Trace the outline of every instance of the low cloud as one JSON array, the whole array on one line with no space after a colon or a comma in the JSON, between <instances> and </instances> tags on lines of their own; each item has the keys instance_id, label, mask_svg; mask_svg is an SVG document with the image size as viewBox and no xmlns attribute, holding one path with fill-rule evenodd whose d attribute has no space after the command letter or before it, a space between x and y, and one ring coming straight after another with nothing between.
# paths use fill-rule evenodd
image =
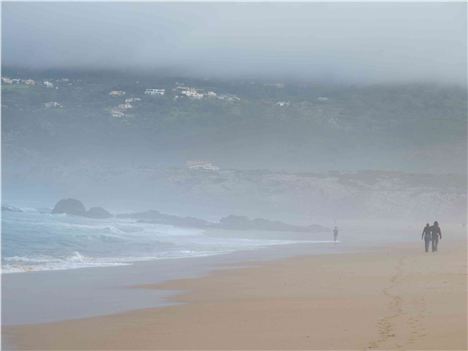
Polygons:
<instances>
[{"instance_id":1,"label":"low cloud","mask_svg":"<svg viewBox=\"0 0 468 351\"><path fill-rule=\"evenodd\" d=\"M69 67L135 69L170 69L198 76L231 78L235 77L296 78L330 81L364 83L406 81L432 81L465 84L466 74L466 8L464 3L297 3L93 3L18 3L2 4L2 40L3 64L36 68L64 68Z\"/></svg>"}]
</instances>

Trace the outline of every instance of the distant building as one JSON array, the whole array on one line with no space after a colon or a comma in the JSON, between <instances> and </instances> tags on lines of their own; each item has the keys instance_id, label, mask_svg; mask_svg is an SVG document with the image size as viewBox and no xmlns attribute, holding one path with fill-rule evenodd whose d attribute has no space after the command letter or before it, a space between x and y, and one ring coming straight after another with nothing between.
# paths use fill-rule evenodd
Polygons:
<instances>
[{"instance_id":1,"label":"distant building","mask_svg":"<svg viewBox=\"0 0 468 351\"><path fill-rule=\"evenodd\" d=\"M48 81L44 81L43 84L46 88L54 88L54 84L52 82Z\"/></svg>"},{"instance_id":2,"label":"distant building","mask_svg":"<svg viewBox=\"0 0 468 351\"><path fill-rule=\"evenodd\" d=\"M196 90L198 89L192 88L188 88L184 90L181 90L180 92L181 94L193 99L202 99L204 95L201 93Z\"/></svg>"},{"instance_id":3,"label":"distant building","mask_svg":"<svg viewBox=\"0 0 468 351\"><path fill-rule=\"evenodd\" d=\"M133 97L131 98L129 98L125 99L125 103L132 103L141 101L141 98Z\"/></svg>"},{"instance_id":4,"label":"distant building","mask_svg":"<svg viewBox=\"0 0 468 351\"><path fill-rule=\"evenodd\" d=\"M117 118L121 118L125 117L125 113L119 109L117 108L115 108L111 110L111 113L112 117Z\"/></svg>"},{"instance_id":5,"label":"distant building","mask_svg":"<svg viewBox=\"0 0 468 351\"><path fill-rule=\"evenodd\" d=\"M150 89L146 89L144 93L145 95L156 96L164 96L166 91L164 90L166 89L156 89L152 88Z\"/></svg>"},{"instance_id":6,"label":"distant building","mask_svg":"<svg viewBox=\"0 0 468 351\"><path fill-rule=\"evenodd\" d=\"M14 82L14 80L7 77L2 77L1 80L3 84L13 84Z\"/></svg>"},{"instance_id":7,"label":"distant building","mask_svg":"<svg viewBox=\"0 0 468 351\"><path fill-rule=\"evenodd\" d=\"M123 96L127 93L124 91L119 90L115 90L110 92L109 91L109 95L114 97Z\"/></svg>"},{"instance_id":8,"label":"distant building","mask_svg":"<svg viewBox=\"0 0 468 351\"><path fill-rule=\"evenodd\" d=\"M37 84L36 83L35 81L31 79L26 79L28 80L24 80L23 83L29 86L33 86Z\"/></svg>"},{"instance_id":9,"label":"distant building","mask_svg":"<svg viewBox=\"0 0 468 351\"><path fill-rule=\"evenodd\" d=\"M44 106L47 108L64 108L62 107L64 106L59 103L55 101L50 101L52 102L48 102L44 103Z\"/></svg>"},{"instance_id":10,"label":"distant building","mask_svg":"<svg viewBox=\"0 0 468 351\"><path fill-rule=\"evenodd\" d=\"M279 101L275 104L281 107L288 107L290 104L290 102L286 101Z\"/></svg>"},{"instance_id":11,"label":"distant building","mask_svg":"<svg viewBox=\"0 0 468 351\"><path fill-rule=\"evenodd\" d=\"M186 165L189 169L198 170L204 170L215 171L219 171L220 168L214 165L210 162L208 161L196 160L186 161Z\"/></svg>"},{"instance_id":12,"label":"distant building","mask_svg":"<svg viewBox=\"0 0 468 351\"><path fill-rule=\"evenodd\" d=\"M125 103L123 104L119 104L118 107L119 109L124 110L130 109L134 107L129 103Z\"/></svg>"}]
</instances>

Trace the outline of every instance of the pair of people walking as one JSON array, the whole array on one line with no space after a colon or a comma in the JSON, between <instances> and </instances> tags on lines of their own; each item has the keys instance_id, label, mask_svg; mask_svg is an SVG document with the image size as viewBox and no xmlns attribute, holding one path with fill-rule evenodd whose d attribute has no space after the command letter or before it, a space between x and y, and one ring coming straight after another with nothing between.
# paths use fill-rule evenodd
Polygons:
<instances>
[{"instance_id":1,"label":"pair of people walking","mask_svg":"<svg viewBox=\"0 0 468 351\"><path fill-rule=\"evenodd\" d=\"M437 221L436 220L432 226L431 226L427 223L423 230L422 235L422 239L424 239L425 243L425 252L428 252L430 244L432 244L432 252L436 252L438 249L438 244L440 239L441 241L442 237L441 230Z\"/></svg>"}]
</instances>

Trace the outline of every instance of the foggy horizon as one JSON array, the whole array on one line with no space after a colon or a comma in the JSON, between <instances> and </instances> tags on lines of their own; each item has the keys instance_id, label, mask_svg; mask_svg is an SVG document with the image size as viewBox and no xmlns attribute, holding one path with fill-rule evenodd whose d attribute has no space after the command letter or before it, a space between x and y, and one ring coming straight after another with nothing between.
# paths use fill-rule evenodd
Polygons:
<instances>
[{"instance_id":1,"label":"foggy horizon","mask_svg":"<svg viewBox=\"0 0 468 351\"><path fill-rule=\"evenodd\" d=\"M128 71L133 72L163 72L167 75L214 79L248 79L312 81L331 84L368 84L433 83L466 85L466 7L461 3L399 4L376 3L297 3L293 4L215 3L141 3L137 4L117 3L4 3L2 9L3 67L22 67L34 70L63 69Z\"/></svg>"}]
</instances>

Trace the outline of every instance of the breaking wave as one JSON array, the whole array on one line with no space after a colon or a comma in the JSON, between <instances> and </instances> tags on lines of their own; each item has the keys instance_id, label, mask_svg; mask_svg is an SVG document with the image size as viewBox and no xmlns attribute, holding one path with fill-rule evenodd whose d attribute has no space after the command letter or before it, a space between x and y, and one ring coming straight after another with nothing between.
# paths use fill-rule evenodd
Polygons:
<instances>
[{"instance_id":1,"label":"breaking wave","mask_svg":"<svg viewBox=\"0 0 468 351\"><path fill-rule=\"evenodd\" d=\"M127 265L140 261L197 257L225 254L241 250L250 250L266 246L290 244L298 242L291 240L249 239L232 237L226 238L205 235L203 230L137 222L132 220L115 218L100 220L62 215L45 214L38 211L29 211L25 212L4 212L2 218L2 273L31 272L49 270L63 270L94 267L107 267Z\"/></svg>"}]
</instances>

